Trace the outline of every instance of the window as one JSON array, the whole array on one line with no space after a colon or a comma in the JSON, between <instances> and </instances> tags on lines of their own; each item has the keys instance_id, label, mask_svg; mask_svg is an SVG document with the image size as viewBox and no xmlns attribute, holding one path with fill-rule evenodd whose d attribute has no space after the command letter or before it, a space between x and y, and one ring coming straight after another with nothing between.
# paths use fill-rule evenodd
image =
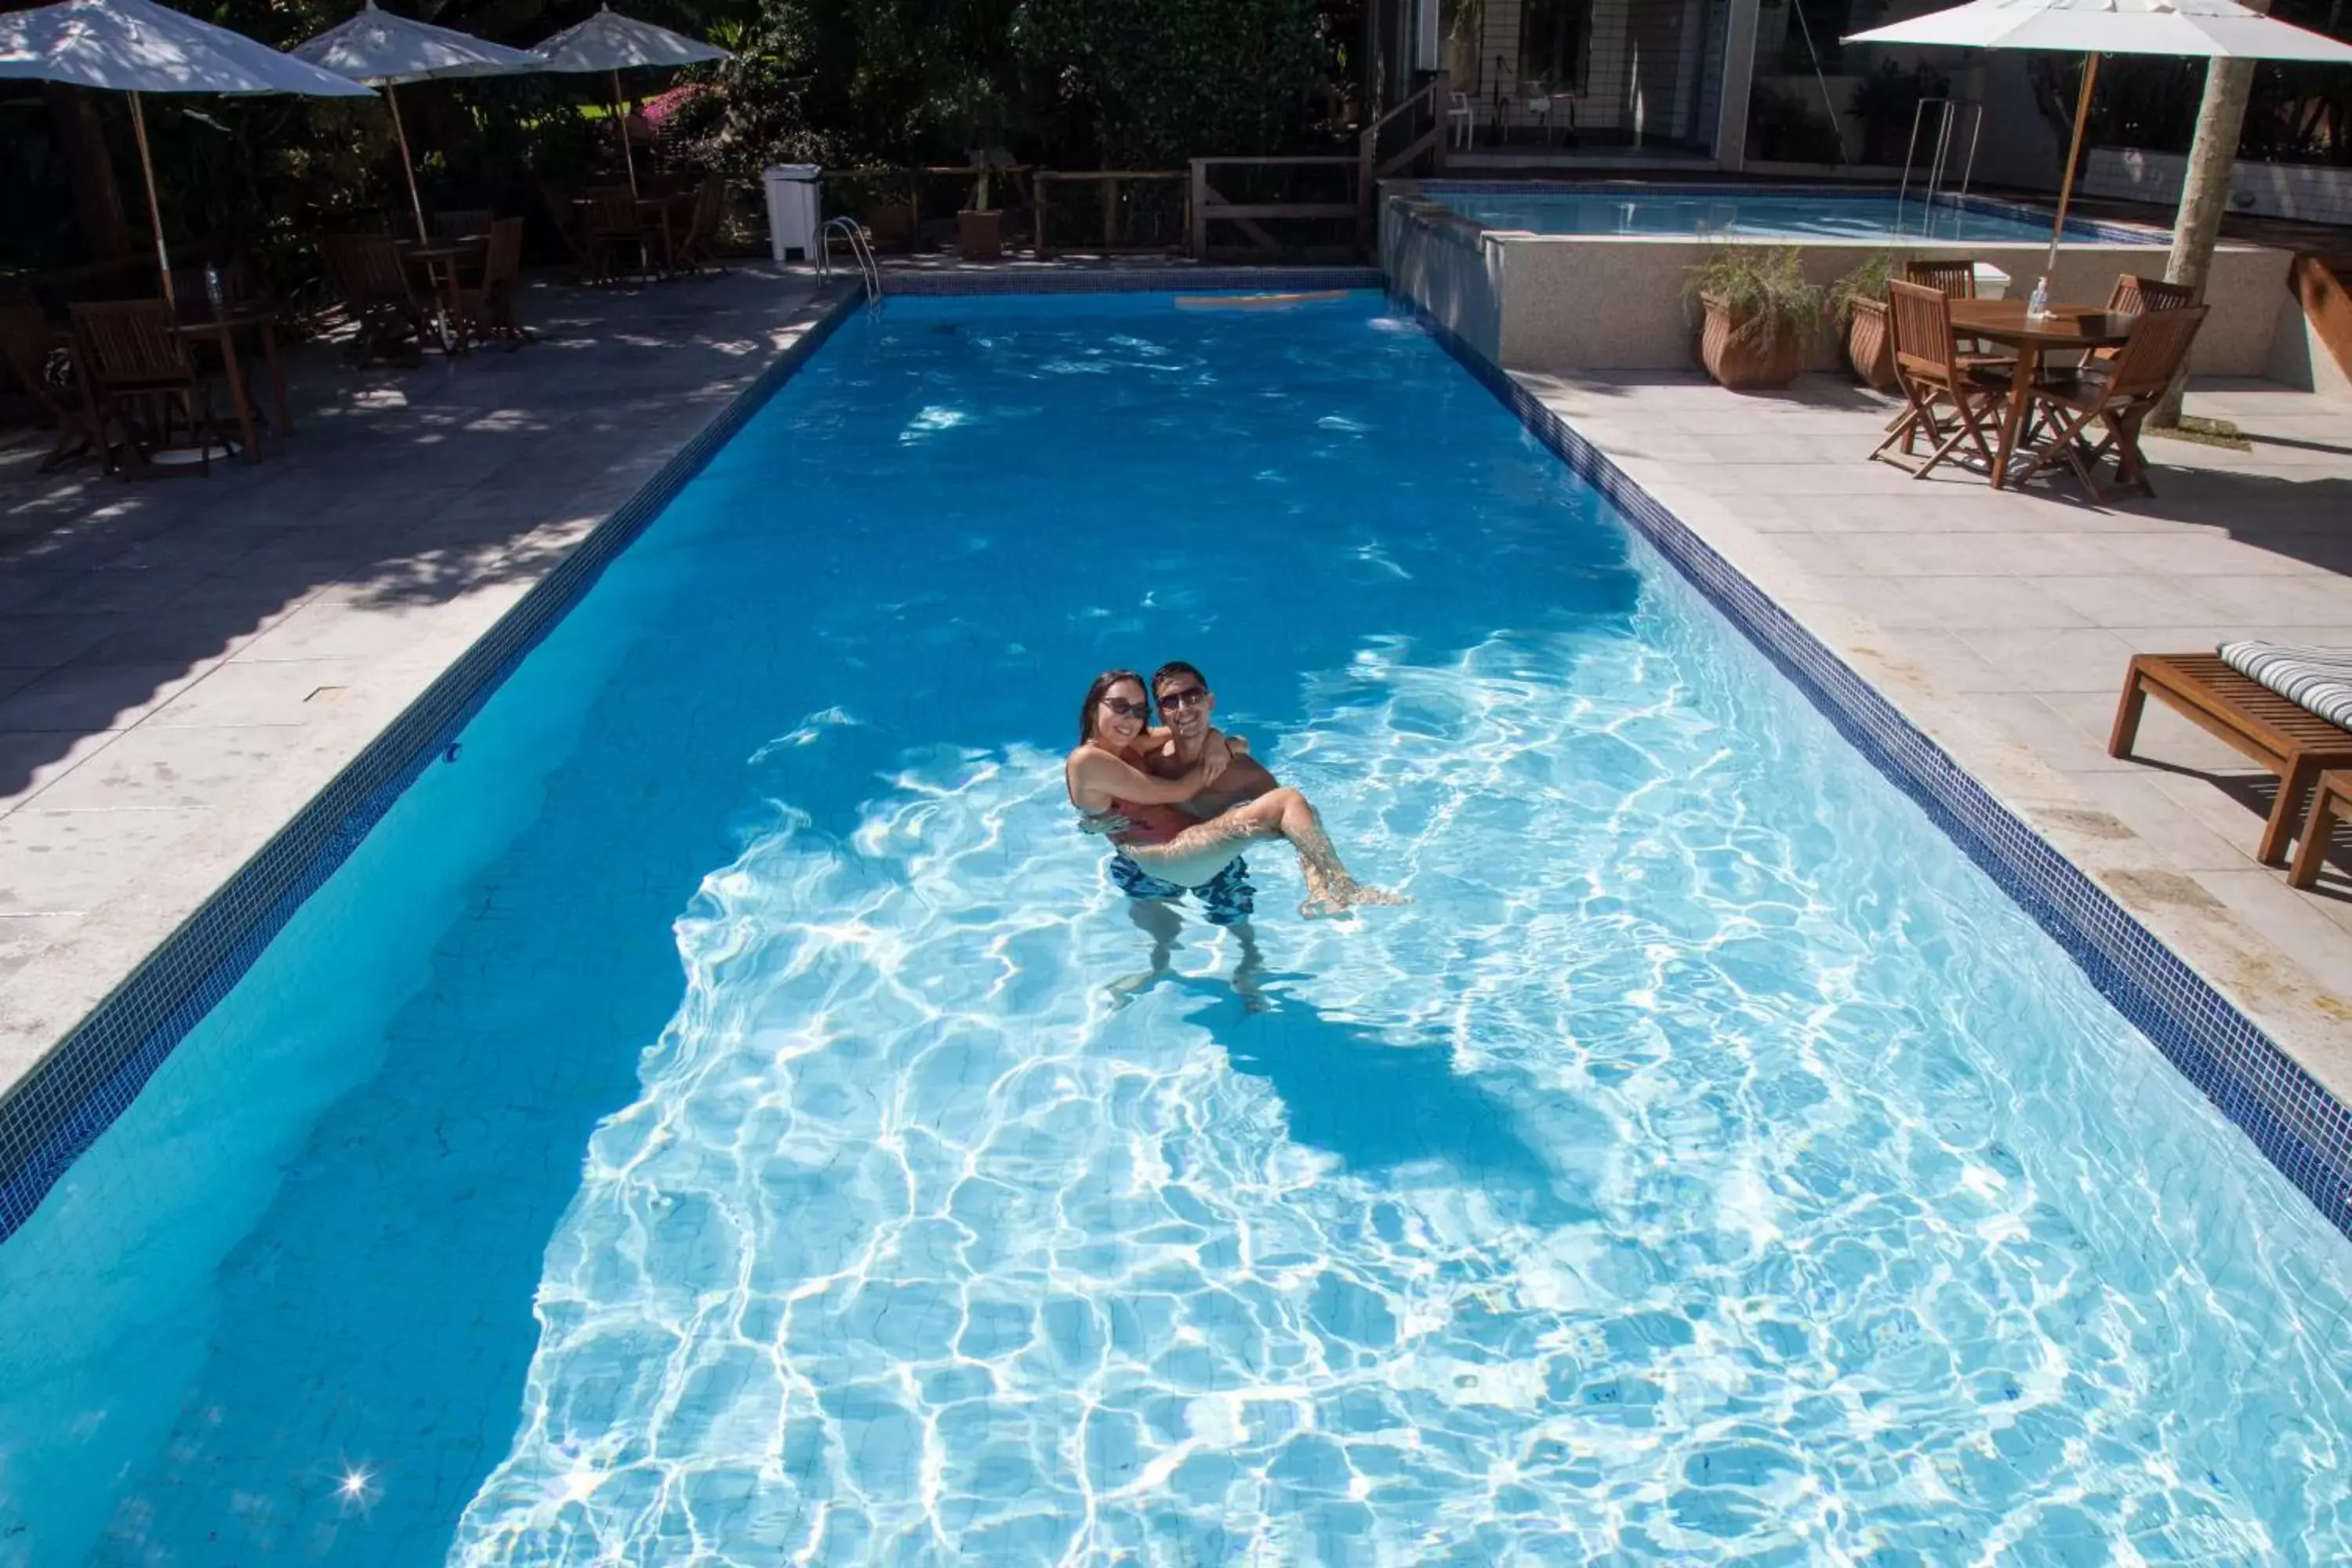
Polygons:
<instances>
[{"instance_id":1,"label":"window","mask_svg":"<svg viewBox=\"0 0 2352 1568\"><path fill-rule=\"evenodd\" d=\"M1519 73L1523 84L1566 90L1580 90L1583 88L1584 51L1590 15L1590 0L1526 0L1520 14Z\"/></svg>"}]
</instances>

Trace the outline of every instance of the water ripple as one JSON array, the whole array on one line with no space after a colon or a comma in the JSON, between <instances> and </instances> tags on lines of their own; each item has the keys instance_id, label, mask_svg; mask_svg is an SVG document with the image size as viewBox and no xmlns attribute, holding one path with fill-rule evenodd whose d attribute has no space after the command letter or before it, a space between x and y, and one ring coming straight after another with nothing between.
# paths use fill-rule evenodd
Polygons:
<instances>
[{"instance_id":1,"label":"water ripple","mask_svg":"<svg viewBox=\"0 0 2352 1568\"><path fill-rule=\"evenodd\" d=\"M1410 887L1413 909L1328 927L1267 922L1275 974L1255 1010L1229 986L1230 948L1196 941L1179 975L1120 1006L1104 983L1135 966L1137 938L1068 816L1051 755L915 755L842 837L788 810L707 881L677 931L688 984L677 1017L643 1061L644 1096L595 1135L581 1190L549 1250L522 1429L461 1522L454 1562L509 1563L2242 1561L2288 1554L2345 1530L2343 1352L2273 1293L2230 1286L2269 1243L2198 1233L2201 1215L2257 1201L2269 1173L2182 1174L2233 1138L1997 894L1761 673L1746 677L1669 587L1631 637L1497 637L1442 663L1381 642L1311 683L1311 727L1262 738L1373 877ZM2337 1413L2328 1426L2273 1414L2243 1380L2294 1376ZM1258 855L1272 909L1296 873ZM830 744L822 714L785 741Z\"/></svg>"}]
</instances>

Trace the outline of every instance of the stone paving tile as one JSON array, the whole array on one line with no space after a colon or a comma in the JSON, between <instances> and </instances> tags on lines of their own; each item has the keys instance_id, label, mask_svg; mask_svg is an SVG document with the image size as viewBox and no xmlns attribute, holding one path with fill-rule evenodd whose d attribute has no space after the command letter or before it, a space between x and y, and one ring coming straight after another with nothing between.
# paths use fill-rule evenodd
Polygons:
<instances>
[{"instance_id":1,"label":"stone paving tile","mask_svg":"<svg viewBox=\"0 0 2352 1568\"><path fill-rule=\"evenodd\" d=\"M727 275L629 292L527 287L520 312L543 331L536 348L360 373L322 344L289 356L295 431L266 444L264 463L220 465L209 479L139 484L101 478L87 464L49 477L32 472L45 442L0 446L0 969L11 976L0 1062L29 1063L572 547L787 344L814 289L808 279L748 266Z\"/></svg>"},{"instance_id":2,"label":"stone paving tile","mask_svg":"<svg viewBox=\"0 0 2352 1568\"><path fill-rule=\"evenodd\" d=\"M2119 686L2120 673L2135 650L2107 631L2098 628L2045 628L1996 632L1962 629L1949 634L2002 678L2007 685L1979 689L2000 689L2040 694L2093 692L2114 700Z\"/></svg>"},{"instance_id":3,"label":"stone paving tile","mask_svg":"<svg viewBox=\"0 0 2352 1568\"><path fill-rule=\"evenodd\" d=\"M8 913L56 917L82 914L132 888L146 873L148 861L169 849L189 827L209 814L203 807L163 808L131 811L47 810L32 806L0 816L0 897L7 900ZM52 938L72 929L69 921L48 930ZM18 969L40 957L29 954Z\"/></svg>"},{"instance_id":4,"label":"stone paving tile","mask_svg":"<svg viewBox=\"0 0 2352 1568\"><path fill-rule=\"evenodd\" d=\"M1911 577L1895 581L1879 578L1852 578L1855 584L1868 583L1884 595L1877 618L1884 624L1896 628L1916 626L1958 631L1973 629L2030 629L2089 626L2090 619L2045 589L2043 584L2009 575Z\"/></svg>"},{"instance_id":5,"label":"stone paving tile","mask_svg":"<svg viewBox=\"0 0 2352 1568\"><path fill-rule=\"evenodd\" d=\"M2111 571L2079 574L2043 574L2035 579L2037 588L2049 597L2071 608L2095 626L2145 626L2152 623L2210 621L2221 617L2221 605L2210 589L2211 579L2174 579L2145 574L2117 574Z\"/></svg>"},{"instance_id":6,"label":"stone paving tile","mask_svg":"<svg viewBox=\"0 0 2352 1568\"><path fill-rule=\"evenodd\" d=\"M50 914L16 914L0 916L0 979L4 979L44 950L72 926L79 916L72 913Z\"/></svg>"},{"instance_id":7,"label":"stone paving tile","mask_svg":"<svg viewBox=\"0 0 2352 1568\"><path fill-rule=\"evenodd\" d=\"M124 732L117 731L0 732L0 787L14 803L30 796L102 751ZM0 914L16 907L0 897Z\"/></svg>"},{"instance_id":8,"label":"stone paving tile","mask_svg":"<svg viewBox=\"0 0 2352 1568\"><path fill-rule=\"evenodd\" d=\"M41 673L39 677L0 702L0 731L87 731L127 729L183 689L201 674L182 662L158 665L123 664L103 665L71 664Z\"/></svg>"},{"instance_id":9,"label":"stone paving tile","mask_svg":"<svg viewBox=\"0 0 2352 1568\"><path fill-rule=\"evenodd\" d=\"M2352 834L2320 890L2299 893L2252 858L2274 785L2243 756L2153 702L2130 759L2105 754L2123 673L2133 652L2196 651L2240 636L2352 646L2352 405L2248 381L2197 385L2191 410L2233 419L2256 437L2249 453L2160 439L2147 443L2158 495L2095 508L2064 487L2000 493L1960 471L1915 480L1864 458L1890 405L1827 377L1805 377L1783 397L1735 396L1692 376L1528 375L1526 383L1634 478L1828 641L1983 780L2238 1001L2340 1095L2352 1100ZM1843 454L1809 468L1759 451L1801 428L1807 451ZM1717 448L1704 460L1676 461L1670 454L1691 442Z\"/></svg>"},{"instance_id":10,"label":"stone paving tile","mask_svg":"<svg viewBox=\"0 0 2352 1568\"><path fill-rule=\"evenodd\" d=\"M274 731L265 727L177 731L142 726L128 731L97 756L75 767L29 796L26 806L51 814L83 812L122 814L217 808L233 805L245 784L270 766L278 751Z\"/></svg>"},{"instance_id":11,"label":"stone paving tile","mask_svg":"<svg viewBox=\"0 0 2352 1568\"><path fill-rule=\"evenodd\" d=\"M147 716L145 727L168 729L308 724L332 711L339 698L369 673L369 661L359 658L226 662L194 681Z\"/></svg>"}]
</instances>

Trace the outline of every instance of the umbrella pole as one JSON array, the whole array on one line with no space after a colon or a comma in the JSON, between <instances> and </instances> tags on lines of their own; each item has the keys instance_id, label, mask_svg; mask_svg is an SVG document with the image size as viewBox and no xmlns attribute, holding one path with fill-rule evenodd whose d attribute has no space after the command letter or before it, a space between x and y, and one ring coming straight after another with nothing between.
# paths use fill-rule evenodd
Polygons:
<instances>
[{"instance_id":1,"label":"umbrella pole","mask_svg":"<svg viewBox=\"0 0 2352 1568\"><path fill-rule=\"evenodd\" d=\"M388 81L383 89L394 130L402 165L411 199L418 239L421 243L427 240L426 226L414 174L414 165L404 133L404 128L397 104L396 87Z\"/></svg>"},{"instance_id":2,"label":"umbrella pole","mask_svg":"<svg viewBox=\"0 0 2352 1568\"><path fill-rule=\"evenodd\" d=\"M2101 55L2093 51L2086 58L2073 131L2043 270L2045 280L2054 268L2086 127L2088 111L2091 105Z\"/></svg>"},{"instance_id":3,"label":"umbrella pole","mask_svg":"<svg viewBox=\"0 0 2352 1568\"><path fill-rule=\"evenodd\" d=\"M620 81L616 68L610 73L616 123L620 135L627 176L633 198L638 195L637 178L635 170L625 110L623 103Z\"/></svg>"},{"instance_id":4,"label":"umbrella pole","mask_svg":"<svg viewBox=\"0 0 2352 1568\"><path fill-rule=\"evenodd\" d=\"M176 304L170 265L160 214L160 205L144 123L141 93L133 91L129 94L135 141L141 161L161 282L162 297L169 311L176 318Z\"/></svg>"}]
</instances>

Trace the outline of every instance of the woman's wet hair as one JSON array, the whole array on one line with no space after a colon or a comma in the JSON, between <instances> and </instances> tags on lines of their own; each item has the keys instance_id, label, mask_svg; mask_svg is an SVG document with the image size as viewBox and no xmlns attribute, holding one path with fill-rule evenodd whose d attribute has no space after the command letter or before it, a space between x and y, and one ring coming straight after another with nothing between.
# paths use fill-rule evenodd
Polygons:
<instances>
[{"instance_id":1,"label":"woman's wet hair","mask_svg":"<svg viewBox=\"0 0 2352 1568\"><path fill-rule=\"evenodd\" d=\"M1132 682L1144 692L1147 709L1150 701L1150 689L1137 672L1129 669L1114 668L1098 675L1088 689L1082 709L1079 732L1082 742L1092 739L1096 731L1096 716L1099 704L1110 689L1122 682Z\"/></svg>"}]
</instances>

